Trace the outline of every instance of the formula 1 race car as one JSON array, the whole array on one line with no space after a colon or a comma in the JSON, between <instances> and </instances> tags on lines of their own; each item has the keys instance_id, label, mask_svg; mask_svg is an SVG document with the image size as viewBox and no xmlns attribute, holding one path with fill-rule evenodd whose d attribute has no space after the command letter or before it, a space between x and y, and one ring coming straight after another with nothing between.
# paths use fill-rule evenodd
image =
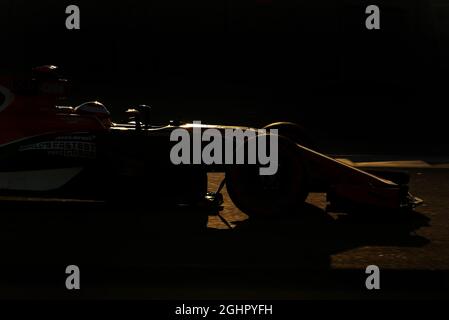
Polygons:
<instances>
[{"instance_id":1,"label":"formula 1 race car","mask_svg":"<svg viewBox=\"0 0 449 320\"><path fill-rule=\"evenodd\" d=\"M412 208L422 201L409 194L406 175L388 172L369 173L358 169L313 150L304 142L304 136L300 127L292 123L282 122L271 124L262 130L244 127L213 125L172 121L164 125L151 124L151 107L139 106L127 110L128 120L123 124L114 123L107 108L99 102L87 102L75 107L58 106L58 100L66 95L67 81L59 77L55 66L43 66L33 70L32 76L27 79L0 79L0 194L5 195L112 201L138 201L155 202L163 200L181 204L193 204L205 198L217 196L208 192L207 172L225 172L226 187L233 202L243 211L253 216L269 216L298 210L304 202L309 192L327 192L329 210L348 212L359 208L386 209ZM251 142L262 137L275 137L277 144L276 170L271 175L262 175L260 170L267 163L258 161L244 161L250 154ZM217 140L221 136L224 142L215 146L234 153L223 161L203 161L202 156L204 141L211 141L213 135ZM182 155L187 161L178 163L172 159L174 149L179 141L172 139L175 132L189 135L191 150ZM249 134L239 141L226 135L227 129ZM249 153L235 162L237 151L246 148ZM209 129L208 136L202 135ZM197 155L202 159L195 162Z\"/></svg>"}]
</instances>

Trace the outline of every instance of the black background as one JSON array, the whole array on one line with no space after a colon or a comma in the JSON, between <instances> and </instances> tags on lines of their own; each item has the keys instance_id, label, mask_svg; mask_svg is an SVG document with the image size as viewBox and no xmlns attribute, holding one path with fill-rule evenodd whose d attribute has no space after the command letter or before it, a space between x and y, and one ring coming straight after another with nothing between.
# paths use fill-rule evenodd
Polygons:
<instances>
[{"instance_id":1,"label":"black background","mask_svg":"<svg viewBox=\"0 0 449 320\"><path fill-rule=\"evenodd\" d=\"M201 120L205 122L261 125L274 120L288 120L301 122L321 141L344 145L367 144L369 148L394 143L433 152L446 142L447 74L449 66L447 60L449 27L446 22L449 9L442 1L409 0L405 1L373 1L221 0L156 0L140 1L134 0L107 2L101 1L53 1L7 0L0 3L0 19L1 41L0 68L3 74L24 72L33 66L45 64L57 64L73 84L71 104L93 99L104 101L113 112L115 118L120 119L125 108L137 103L152 104L157 110L157 118L166 119ZM381 30L366 30L365 25L365 7L371 4L379 5L381 13ZM65 7L70 4L79 5L81 13L81 30L65 29Z\"/></svg>"}]
</instances>

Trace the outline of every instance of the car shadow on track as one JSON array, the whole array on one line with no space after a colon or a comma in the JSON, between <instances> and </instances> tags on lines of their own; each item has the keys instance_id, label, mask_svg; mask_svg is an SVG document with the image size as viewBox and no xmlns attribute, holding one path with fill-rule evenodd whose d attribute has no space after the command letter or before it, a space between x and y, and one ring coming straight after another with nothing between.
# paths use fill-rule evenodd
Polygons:
<instances>
[{"instance_id":1,"label":"car shadow on track","mask_svg":"<svg viewBox=\"0 0 449 320\"><path fill-rule=\"evenodd\" d=\"M116 266L128 265L153 267L158 266L254 268L285 268L326 269L330 267L330 255L362 246L407 246L418 247L427 244L428 240L414 233L418 229L429 224L429 219L418 212L384 215L365 215L361 213L348 216L331 216L320 208L307 204L296 214L290 214L286 217L270 219L250 219L233 223L236 228L224 230L206 228L208 216L219 212L205 212L196 208L179 208L157 207L143 209L138 206L106 206L102 204L55 203L3 203L0 221L0 250L3 254L2 265L14 265L26 263L63 264L70 262Z\"/></svg>"},{"instance_id":2,"label":"car shadow on track","mask_svg":"<svg viewBox=\"0 0 449 320\"><path fill-rule=\"evenodd\" d=\"M414 233L420 228L429 225L430 219L420 213L415 211L399 213L379 214L354 213L350 215L329 215L323 210L311 204L305 204L304 208L298 209L298 213L290 214L280 218L262 219L251 219L234 222L236 226L233 230L216 230L216 241L223 243L224 248L231 248L234 258L226 260L239 264L246 263L260 266L271 265L310 269L326 269L330 267L330 256L342 252L363 246L384 246L419 247L428 244L429 240Z\"/></svg>"}]
</instances>

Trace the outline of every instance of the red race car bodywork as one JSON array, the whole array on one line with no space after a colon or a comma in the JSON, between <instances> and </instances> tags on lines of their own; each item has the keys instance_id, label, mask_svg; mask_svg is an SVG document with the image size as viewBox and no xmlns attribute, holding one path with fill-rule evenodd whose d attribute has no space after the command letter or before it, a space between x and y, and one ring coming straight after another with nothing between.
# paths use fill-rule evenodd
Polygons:
<instances>
[{"instance_id":1,"label":"red race car bodywork","mask_svg":"<svg viewBox=\"0 0 449 320\"><path fill-rule=\"evenodd\" d=\"M157 200L160 194L177 194L177 202L195 201L207 195L207 171L226 171L226 181L230 197L244 212L258 214L271 214L303 203L308 192L327 192L329 208L336 211L344 211L362 208L393 209L412 208L422 201L409 194L407 185L403 179L395 179L395 175L380 172L375 174L360 170L304 146L291 130L294 125L290 123L276 123L267 127L278 129L284 147L281 159L284 170L272 179L281 181L281 187L274 192L266 188L267 179L262 180L245 166L231 165L198 165L176 166L169 162L171 143L169 138L172 131L181 128L192 131L195 125L172 122L163 126L153 126L149 124L147 115L138 110L131 110L132 122L124 124L114 124L105 106L97 102L88 102L76 107L57 107L58 100L66 94L66 81L55 74L56 68L50 65L35 69L34 75L27 80L7 79L0 80L0 180L0 192L9 193L68 196L72 197L114 199L120 198L127 194L137 197L145 198L152 193ZM241 127L200 125L200 130L211 128L222 130Z\"/></svg>"}]
</instances>

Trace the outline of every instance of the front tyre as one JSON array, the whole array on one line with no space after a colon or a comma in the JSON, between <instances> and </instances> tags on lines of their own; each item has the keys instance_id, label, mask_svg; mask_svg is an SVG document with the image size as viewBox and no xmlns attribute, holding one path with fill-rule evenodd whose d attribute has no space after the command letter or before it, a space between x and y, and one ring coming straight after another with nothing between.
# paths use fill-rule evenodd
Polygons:
<instances>
[{"instance_id":1,"label":"front tyre","mask_svg":"<svg viewBox=\"0 0 449 320\"><path fill-rule=\"evenodd\" d=\"M267 125L262 129L270 130L274 129L278 130L278 134L287 138L294 142L306 147L311 148L315 147L315 143L312 139L307 133L304 127L292 122L277 122Z\"/></svg>"},{"instance_id":2,"label":"front tyre","mask_svg":"<svg viewBox=\"0 0 449 320\"><path fill-rule=\"evenodd\" d=\"M260 175L259 169L260 165L235 165L229 168L226 173L226 181L227 189L231 199L238 208L247 214L252 217L278 217L284 215L295 213L301 209L308 194L307 177L307 172L304 163L301 158L300 152L294 142L282 136L278 136L278 171L273 175L266 176ZM243 145L247 145L248 141Z\"/></svg>"}]
</instances>

